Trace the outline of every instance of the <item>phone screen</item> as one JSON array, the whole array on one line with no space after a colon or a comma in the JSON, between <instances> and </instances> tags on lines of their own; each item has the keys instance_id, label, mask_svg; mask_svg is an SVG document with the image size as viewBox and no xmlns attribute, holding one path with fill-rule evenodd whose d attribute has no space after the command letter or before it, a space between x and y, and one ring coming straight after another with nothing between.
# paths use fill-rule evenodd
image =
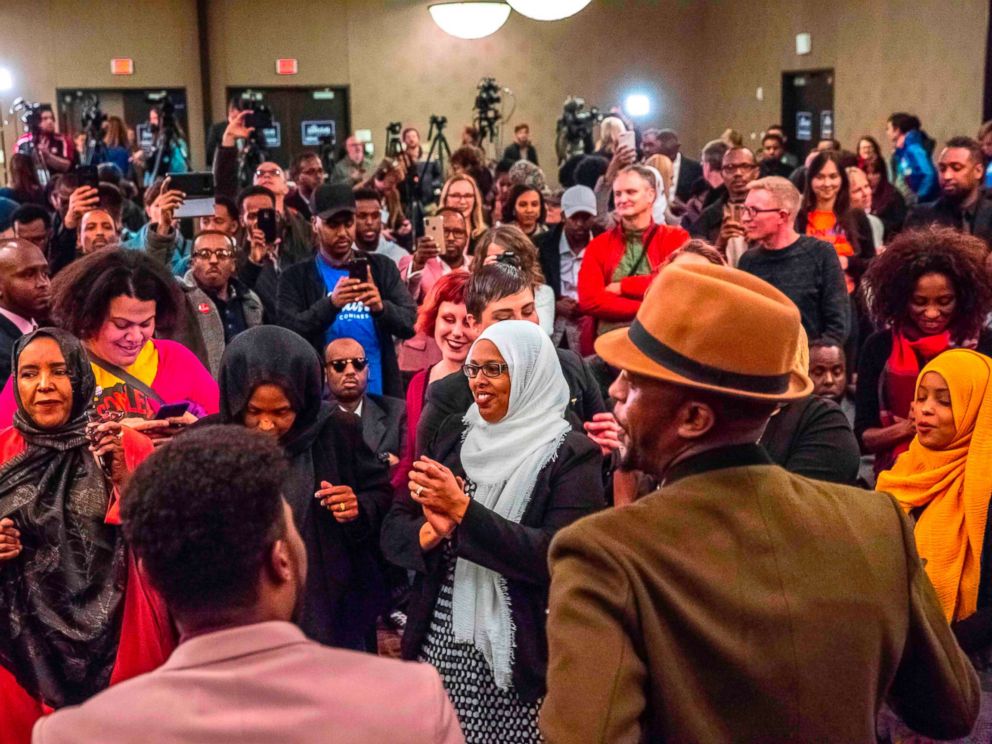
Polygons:
<instances>
[{"instance_id":1,"label":"phone screen","mask_svg":"<svg viewBox=\"0 0 992 744\"><path fill-rule=\"evenodd\" d=\"M619 145L628 147L632 149L636 148L636 136L634 131L626 131L619 134L618 141Z\"/></svg>"},{"instance_id":2,"label":"phone screen","mask_svg":"<svg viewBox=\"0 0 992 744\"><path fill-rule=\"evenodd\" d=\"M354 259L348 263L349 278L363 281L367 281L368 277L368 267L369 263L367 258L360 257Z\"/></svg>"}]
</instances>

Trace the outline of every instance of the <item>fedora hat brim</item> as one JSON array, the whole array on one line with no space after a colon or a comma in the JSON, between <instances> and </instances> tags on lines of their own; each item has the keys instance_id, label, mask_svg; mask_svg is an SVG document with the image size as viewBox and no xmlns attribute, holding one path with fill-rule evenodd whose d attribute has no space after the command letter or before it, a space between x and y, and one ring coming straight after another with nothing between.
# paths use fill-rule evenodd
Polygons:
<instances>
[{"instance_id":1,"label":"fedora hat brim","mask_svg":"<svg viewBox=\"0 0 992 744\"><path fill-rule=\"evenodd\" d=\"M810 378L794 371L789 373L788 386L785 391L773 393L761 393L733 387L711 384L690 378L672 370L641 351L631 340L627 328L621 328L609 332L596 339L595 352L609 365L647 377L682 386L705 390L736 397L762 401L786 403L807 397L813 392L813 383Z\"/></svg>"}]
</instances>

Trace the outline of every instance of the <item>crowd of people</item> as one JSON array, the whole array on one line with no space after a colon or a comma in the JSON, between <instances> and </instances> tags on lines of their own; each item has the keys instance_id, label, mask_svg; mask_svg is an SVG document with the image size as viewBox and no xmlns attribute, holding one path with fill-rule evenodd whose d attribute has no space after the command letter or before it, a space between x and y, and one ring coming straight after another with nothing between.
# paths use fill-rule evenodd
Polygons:
<instances>
[{"instance_id":1,"label":"crowd of people","mask_svg":"<svg viewBox=\"0 0 992 744\"><path fill-rule=\"evenodd\" d=\"M403 152L377 162L354 135L335 164L313 150L256 165L242 185L249 113L232 106L227 122L211 129L214 212L180 219L186 196L168 174L148 179L127 153L126 128L110 121L108 158L90 183L52 116L42 116L42 136L11 158L12 187L0 193L0 743L134 741L592 742L647 741L992 741L992 523L992 191L992 124L936 144L911 113L888 117L889 161L876 139L818 141L801 162L780 126L768 126L756 153L730 128L690 159L672 129L640 128L617 111L601 121L595 151L569 157L547 178L526 123L494 162L468 128L446 171L425 157L417 127L402 130Z\"/></svg>"}]
</instances>

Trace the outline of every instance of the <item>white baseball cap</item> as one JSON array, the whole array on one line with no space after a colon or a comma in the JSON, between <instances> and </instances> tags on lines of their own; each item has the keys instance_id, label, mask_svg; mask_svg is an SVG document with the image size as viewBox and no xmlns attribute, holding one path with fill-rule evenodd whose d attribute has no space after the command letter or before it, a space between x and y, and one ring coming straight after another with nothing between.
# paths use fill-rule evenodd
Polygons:
<instances>
[{"instance_id":1,"label":"white baseball cap","mask_svg":"<svg viewBox=\"0 0 992 744\"><path fill-rule=\"evenodd\" d=\"M563 193L561 200L561 205L563 213L566 218L570 217L579 212L585 212L594 216L597 214L597 202L595 194L589 187L581 185L577 185L569 188Z\"/></svg>"}]
</instances>

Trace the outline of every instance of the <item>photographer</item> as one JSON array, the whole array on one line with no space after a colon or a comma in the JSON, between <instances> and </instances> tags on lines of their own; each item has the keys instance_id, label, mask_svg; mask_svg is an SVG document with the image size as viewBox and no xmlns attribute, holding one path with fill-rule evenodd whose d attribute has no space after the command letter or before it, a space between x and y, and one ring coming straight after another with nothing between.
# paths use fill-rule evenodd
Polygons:
<instances>
[{"instance_id":1,"label":"photographer","mask_svg":"<svg viewBox=\"0 0 992 744\"><path fill-rule=\"evenodd\" d=\"M142 150L136 151L134 157L134 168L143 171L143 182L146 187L151 185L155 179L167 173L184 173L190 170L189 164L190 160L188 144L181 126L174 116L174 105L167 98L161 105L150 109L147 122L150 129L155 135L154 150L146 156Z\"/></svg>"},{"instance_id":2,"label":"photographer","mask_svg":"<svg viewBox=\"0 0 992 744\"><path fill-rule=\"evenodd\" d=\"M345 144L346 156L337 162L330 177L330 183L335 184L345 183L355 188L367 180L374 167L374 162L372 157L366 154L364 144L355 135L348 137Z\"/></svg>"},{"instance_id":3,"label":"photographer","mask_svg":"<svg viewBox=\"0 0 992 744\"><path fill-rule=\"evenodd\" d=\"M519 160L526 160L531 162L536 165L539 165L536 150L530 140L530 134L529 125L525 123L519 123L514 128L514 142L505 148L503 155L503 159L511 160L515 162Z\"/></svg>"},{"instance_id":4,"label":"photographer","mask_svg":"<svg viewBox=\"0 0 992 744\"><path fill-rule=\"evenodd\" d=\"M279 324L304 336L320 354L328 343L338 338L353 338L364 347L369 369L368 392L403 397L403 389L393 339L413 337L416 306L400 277L399 271L392 259L377 253L360 253L354 249L355 227L355 194L347 184L320 186L315 196L315 230L318 240L318 253L312 260L290 266L278 279L278 312ZM358 276L364 270L365 278Z\"/></svg>"},{"instance_id":5,"label":"photographer","mask_svg":"<svg viewBox=\"0 0 992 744\"><path fill-rule=\"evenodd\" d=\"M313 254L313 236L311 224L299 213L285 204L290 190L284 171L277 163L267 161L260 164L253 174L253 186L263 187L273 196L278 217L278 241L281 260L292 262L309 259ZM254 128L245 125L245 120L253 112L246 110L234 114L226 127L221 144L214 157L213 170L216 194L234 198L238 196L238 151L236 145L238 140L247 140Z\"/></svg>"},{"instance_id":6,"label":"photographer","mask_svg":"<svg viewBox=\"0 0 992 744\"><path fill-rule=\"evenodd\" d=\"M72 141L66 136L57 132L55 115L51 104L36 104L34 110L28 114L25 122L27 129L18 139L15 144L15 152L31 154L32 147L37 153L42 165L53 173L64 173L72 169L76 162L76 152Z\"/></svg>"}]
</instances>

